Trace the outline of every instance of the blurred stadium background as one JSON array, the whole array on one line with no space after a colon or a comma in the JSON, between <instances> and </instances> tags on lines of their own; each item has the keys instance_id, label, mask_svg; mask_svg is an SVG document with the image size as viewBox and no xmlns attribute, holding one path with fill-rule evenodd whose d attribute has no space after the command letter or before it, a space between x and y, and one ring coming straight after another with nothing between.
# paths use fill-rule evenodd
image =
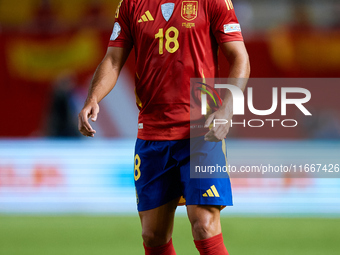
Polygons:
<instances>
[{"instance_id":1,"label":"blurred stadium background","mask_svg":"<svg viewBox=\"0 0 340 255\"><path fill-rule=\"evenodd\" d=\"M132 53L114 90L101 104L101 113L95 126L97 134L95 139L81 137L77 130L77 115L83 104L92 74L104 55L113 26L116 0L0 0L0 86L1 90L0 161L0 255L39 254L143 254L133 186L133 150L137 127L137 110L135 106L133 73L134 57ZM334 79L326 86L320 78L340 78L340 2L336 0L295 0L234 0L234 5L242 27L251 62L252 78L313 78L309 88L312 92L312 99L308 106L314 111L312 121L304 121L294 130L238 129L232 130L228 144L230 165L255 164L262 160L274 164L340 164L340 116L338 79ZM233 180L235 207L224 209L222 221L227 246L232 254L338 254L340 249L338 238L340 234L340 178L308 178L303 174L297 177L284 175L279 178L237 178ZM179 254L196 254L184 208L179 208L173 240ZM225 77L228 67L226 61L221 57L221 70ZM263 96L272 92L262 88ZM259 99L258 108L265 104Z\"/></svg>"}]
</instances>

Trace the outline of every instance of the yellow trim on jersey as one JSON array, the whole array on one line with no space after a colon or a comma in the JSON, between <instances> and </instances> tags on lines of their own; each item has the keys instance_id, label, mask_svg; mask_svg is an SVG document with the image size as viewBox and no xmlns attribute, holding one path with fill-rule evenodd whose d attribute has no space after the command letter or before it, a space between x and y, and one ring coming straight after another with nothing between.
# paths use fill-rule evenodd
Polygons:
<instances>
[{"instance_id":1,"label":"yellow trim on jersey","mask_svg":"<svg viewBox=\"0 0 340 255\"><path fill-rule=\"evenodd\" d=\"M207 115L205 116L206 120L212 112L212 110L210 106L209 105L208 103L207 106ZM205 85L206 84L206 80L203 69L202 68L202 72L201 72L203 80L202 78L202 81ZM204 85L202 85L202 87L203 89L207 90L207 87ZM201 95L204 94L206 94L206 92L202 91L201 90ZM211 129L213 125L213 123L211 123L211 126L210 124L209 129Z\"/></svg>"},{"instance_id":2,"label":"yellow trim on jersey","mask_svg":"<svg viewBox=\"0 0 340 255\"><path fill-rule=\"evenodd\" d=\"M178 205L185 205L186 204L186 200L182 195L178 203Z\"/></svg>"},{"instance_id":3,"label":"yellow trim on jersey","mask_svg":"<svg viewBox=\"0 0 340 255\"><path fill-rule=\"evenodd\" d=\"M225 157L226 164L227 170L227 172L230 179L229 169L228 167L227 154L226 145L226 141L224 138L222 141L222 151Z\"/></svg>"},{"instance_id":4,"label":"yellow trim on jersey","mask_svg":"<svg viewBox=\"0 0 340 255\"><path fill-rule=\"evenodd\" d=\"M135 89L134 92L135 90L136 103L140 109L141 108L143 107L143 106L141 101L137 94L136 89L135 87ZM137 76L138 78L138 75Z\"/></svg>"},{"instance_id":5,"label":"yellow trim on jersey","mask_svg":"<svg viewBox=\"0 0 340 255\"><path fill-rule=\"evenodd\" d=\"M203 78L202 82L205 84L206 84L206 81L203 69L202 70L202 78ZM207 89L205 85L203 85L202 84L202 88L206 90ZM205 91L201 91L201 95L203 94L207 94L206 93Z\"/></svg>"},{"instance_id":6,"label":"yellow trim on jersey","mask_svg":"<svg viewBox=\"0 0 340 255\"><path fill-rule=\"evenodd\" d=\"M203 69L202 68L202 72L201 72L203 80L203 83L206 83L206 81Z\"/></svg>"},{"instance_id":7,"label":"yellow trim on jersey","mask_svg":"<svg viewBox=\"0 0 340 255\"><path fill-rule=\"evenodd\" d=\"M118 18L119 17L119 13L121 5L123 1L124 0L121 0L118 5L116 10L115 17L116 18Z\"/></svg>"}]
</instances>

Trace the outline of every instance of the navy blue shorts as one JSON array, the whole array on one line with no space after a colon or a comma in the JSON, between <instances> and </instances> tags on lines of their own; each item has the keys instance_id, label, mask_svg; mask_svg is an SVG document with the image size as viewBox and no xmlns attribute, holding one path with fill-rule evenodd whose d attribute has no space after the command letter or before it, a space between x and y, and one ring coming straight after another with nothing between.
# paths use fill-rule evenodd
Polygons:
<instances>
[{"instance_id":1,"label":"navy blue shorts","mask_svg":"<svg viewBox=\"0 0 340 255\"><path fill-rule=\"evenodd\" d=\"M228 206L232 206L232 194L230 180L229 178L190 178L190 162L200 162L200 165L211 164L223 166L227 166L226 155L226 146L225 141L216 143L204 141L204 137L198 137L189 139L172 141L148 141L137 139L135 149L135 167L134 172L137 200L138 211L144 211L156 208L182 196L185 200L185 205L205 205Z\"/></svg>"}]
</instances>

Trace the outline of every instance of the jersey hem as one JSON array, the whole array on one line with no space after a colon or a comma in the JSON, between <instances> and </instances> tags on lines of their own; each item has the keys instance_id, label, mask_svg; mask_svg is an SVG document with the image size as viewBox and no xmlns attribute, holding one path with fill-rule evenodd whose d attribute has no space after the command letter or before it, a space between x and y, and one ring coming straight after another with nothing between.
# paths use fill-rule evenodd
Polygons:
<instances>
[{"instance_id":1,"label":"jersey hem","mask_svg":"<svg viewBox=\"0 0 340 255\"><path fill-rule=\"evenodd\" d=\"M157 132L156 131L152 134L142 134L138 133L137 138L141 140L150 141L169 141L182 140L189 139L191 138L204 136L209 130L208 128L205 130L200 131L202 132L196 132L192 133L188 132L188 134L183 135L184 132L168 134L158 135L158 136L153 134Z\"/></svg>"}]
</instances>

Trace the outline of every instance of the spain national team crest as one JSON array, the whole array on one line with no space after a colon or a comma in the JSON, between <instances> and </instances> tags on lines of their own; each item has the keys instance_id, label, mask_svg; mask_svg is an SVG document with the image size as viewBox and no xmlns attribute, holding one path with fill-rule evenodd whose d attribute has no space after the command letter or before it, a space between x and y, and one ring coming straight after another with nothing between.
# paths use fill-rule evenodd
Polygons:
<instances>
[{"instance_id":1,"label":"spain national team crest","mask_svg":"<svg viewBox=\"0 0 340 255\"><path fill-rule=\"evenodd\" d=\"M183 1L182 3L182 7L181 14L182 18L188 21L191 21L197 18L198 6L198 1Z\"/></svg>"}]
</instances>

